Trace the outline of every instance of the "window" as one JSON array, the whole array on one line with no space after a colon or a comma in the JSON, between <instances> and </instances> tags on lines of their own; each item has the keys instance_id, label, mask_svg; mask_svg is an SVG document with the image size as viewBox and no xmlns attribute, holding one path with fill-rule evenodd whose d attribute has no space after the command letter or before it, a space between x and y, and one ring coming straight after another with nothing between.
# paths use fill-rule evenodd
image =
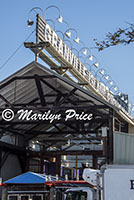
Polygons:
<instances>
[{"instance_id":1,"label":"window","mask_svg":"<svg viewBox=\"0 0 134 200\"><path fill-rule=\"evenodd\" d=\"M22 197L21 195L21 200L28 200L29 198L29 196L27 195L23 195Z\"/></svg>"},{"instance_id":2,"label":"window","mask_svg":"<svg viewBox=\"0 0 134 200\"><path fill-rule=\"evenodd\" d=\"M18 196L16 195L9 195L8 198L8 200L18 200Z\"/></svg>"},{"instance_id":3,"label":"window","mask_svg":"<svg viewBox=\"0 0 134 200\"><path fill-rule=\"evenodd\" d=\"M87 192L79 191L70 191L67 193L66 200L87 200Z\"/></svg>"}]
</instances>

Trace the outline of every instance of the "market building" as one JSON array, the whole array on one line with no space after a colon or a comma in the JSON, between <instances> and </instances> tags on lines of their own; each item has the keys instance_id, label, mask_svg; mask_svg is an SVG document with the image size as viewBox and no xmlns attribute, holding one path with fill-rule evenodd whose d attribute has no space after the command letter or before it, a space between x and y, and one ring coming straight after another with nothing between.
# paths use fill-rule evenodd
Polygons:
<instances>
[{"instance_id":1,"label":"market building","mask_svg":"<svg viewBox=\"0 0 134 200\"><path fill-rule=\"evenodd\" d=\"M123 145L127 145L121 141L128 141L127 147L127 153L133 145L134 122L128 111L128 99L122 100L121 97L128 98L123 94L114 94L92 74L80 60L80 55L76 56L73 52L67 45L41 16L37 13L36 38L36 43L30 42L24 43L25 47L30 49L35 55L35 60L7 78L0 83L0 132L1 136L0 141L0 176L5 180L27 171L32 171L49 175L64 177L67 175L71 179L78 179L81 175L82 171L85 167L89 167L97 169L103 164L108 163L134 163L132 156L125 155ZM42 65L36 59L41 58L46 64ZM96 60L92 63L95 67L99 66ZM97 73L104 73L102 69L98 69ZM94 56L90 54L90 60ZM74 80L70 75L71 73L74 77Z\"/></svg>"}]
</instances>

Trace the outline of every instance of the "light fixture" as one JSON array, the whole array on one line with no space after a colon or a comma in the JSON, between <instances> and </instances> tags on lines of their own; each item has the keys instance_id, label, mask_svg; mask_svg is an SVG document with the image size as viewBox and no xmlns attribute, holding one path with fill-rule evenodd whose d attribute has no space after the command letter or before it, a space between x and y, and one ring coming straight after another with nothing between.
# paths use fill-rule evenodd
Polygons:
<instances>
[{"instance_id":1,"label":"light fixture","mask_svg":"<svg viewBox=\"0 0 134 200\"><path fill-rule=\"evenodd\" d=\"M116 87L115 85L114 90L117 91L117 86Z\"/></svg>"},{"instance_id":2,"label":"light fixture","mask_svg":"<svg viewBox=\"0 0 134 200\"><path fill-rule=\"evenodd\" d=\"M29 18L27 21L28 28L29 27L31 27L34 23L34 21Z\"/></svg>"},{"instance_id":3,"label":"light fixture","mask_svg":"<svg viewBox=\"0 0 134 200\"><path fill-rule=\"evenodd\" d=\"M91 61L93 60L93 56L91 54L88 59Z\"/></svg>"},{"instance_id":4,"label":"light fixture","mask_svg":"<svg viewBox=\"0 0 134 200\"><path fill-rule=\"evenodd\" d=\"M69 163L66 163L66 167L69 167Z\"/></svg>"},{"instance_id":5,"label":"light fixture","mask_svg":"<svg viewBox=\"0 0 134 200\"><path fill-rule=\"evenodd\" d=\"M95 73L95 77L97 78L98 76L101 82L102 82L102 77L104 77L104 76L106 73L105 69L101 68L99 68ZM101 76L97 74L99 73L99 74L103 75L100 77ZM94 65L94 64L93 63L93 65ZM104 84L105 86L105 83Z\"/></svg>"},{"instance_id":6,"label":"light fixture","mask_svg":"<svg viewBox=\"0 0 134 200\"><path fill-rule=\"evenodd\" d=\"M81 50L83 54L86 55L87 55L87 49L88 49L85 45L85 43L81 40L79 40L79 43L82 43L83 47L79 50L79 54Z\"/></svg>"},{"instance_id":7,"label":"light fixture","mask_svg":"<svg viewBox=\"0 0 134 200\"><path fill-rule=\"evenodd\" d=\"M131 103L129 103L128 106L131 107Z\"/></svg>"},{"instance_id":8,"label":"light fixture","mask_svg":"<svg viewBox=\"0 0 134 200\"><path fill-rule=\"evenodd\" d=\"M71 32L69 31L64 34L69 38L71 37Z\"/></svg>"},{"instance_id":9,"label":"light fixture","mask_svg":"<svg viewBox=\"0 0 134 200\"><path fill-rule=\"evenodd\" d=\"M124 101L124 96L123 97L122 95L121 100Z\"/></svg>"},{"instance_id":10,"label":"light fixture","mask_svg":"<svg viewBox=\"0 0 134 200\"><path fill-rule=\"evenodd\" d=\"M61 24L63 21L63 17L61 15L58 17L58 20Z\"/></svg>"},{"instance_id":11,"label":"light fixture","mask_svg":"<svg viewBox=\"0 0 134 200\"><path fill-rule=\"evenodd\" d=\"M65 156L64 154L63 159L66 160L66 155Z\"/></svg>"},{"instance_id":12,"label":"light fixture","mask_svg":"<svg viewBox=\"0 0 134 200\"><path fill-rule=\"evenodd\" d=\"M101 69L100 72L101 75L104 75L104 69Z\"/></svg>"},{"instance_id":13,"label":"light fixture","mask_svg":"<svg viewBox=\"0 0 134 200\"><path fill-rule=\"evenodd\" d=\"M85 165L87 168L89 166L88 162L86 162Z\"/></svg>"},{"instance_id":14,"label":"light fixture","mask_svg":"<svg viewBox=\"0 0 134 200\"><path fill-rule=\"evenodd\" d=\"M109 83L111 84L109 85L113 85L113 81L111 79Z\"/></svg>"},{"instance_id":15,"label":"light fixture","mask_svg":"<svg viewBox=\"0 0 134 200\"><path fill-rule=\"evenodd\" d=\"M109 79L109 75L105 75L104 77L107 81Z\"/></svg>"},{"instance_id":16,"label":"light fixture","mask_svg":"<svg viewBox=\"0 0 134 200\"><path fill-rule=\"evenodd\" d=\"M28 27L31 27L34 23L34 22L31 18L30 16L33 10L36 14L38 14L37 10L40 10L42 13L43 16L43 10L39 7L35 7L31 9L28 14L28 18L27 23Z\"/></svg>"},{"instance_id":17,"label":"light fixture","mask_svg":"<svg viewBox=\"0 0 134 200\"><path fill-rule=\"evenodd\" d=\"M79 42L79 37L77 37L73 40L78 44Z\"/></svg>"},{"instance_id":18,"label":"light fixture","mask_svg":"<svg viewBox=\"0 0 134 200\"><path fill-rule=\"evenodd\" d=\"M90 54L88 57L89 60L93 61L95 58L95 62L93 64L97 69L99 67L99 63L96 57L96 56ZM89 48L89 50L90 50L90 49Z\"/></svg>"},{"instance_id":19,"label":"light fixture","mask_svg":"<svg viewBox=\"0 0 134 200\"><path fill-rule=\"evenodd\" d=\"M97 69L99 65L99 63L97 62L95 62L94 65Z\"/></svg>"},{"instance_id":20,"label":"light fixture","mask_svg":"<svg viewBox=\"0 0 134 200\"><path fill-rule=\"evenodd\" d=\"M61 24L63 21L63 17L62 17L60 9L56 6L52 5L50 6L49 6L44 10L44 14L45 16L45 12L50 8L56 8L57 9L59 13L59 17L57 19Z\"/></svg>"},{"instance_id":21,"label":"light fixture","mask_svg":"<svg viewBox=\"0 0 134 200\"><path fill-rule=\"evenodd\" d=\"M128 102L127 98L124 102L127 104Z\"/></svg>"},{"instance_id":22,"label":"light fixture","mask_svg":"<svg viewBox=\"0 0 134 200\"><path fill-rule=\"evenodd\" d=\"M120 90L118 93L119 97L121 94Z\"/></svg>"},{"instance_id":23,"label":"light fixture","mask_svg":"<svg viewBox=\"0 0 134 200\"><path fill-rule=\"evenodd\" d=\"M56 162L56 158L54 156L52 159L53 164L54 163Z\"/></svg>"},{"instance_id":24,"label":"light fixture","mask_svg":"<svg viewBox=\"0 0 134 200\"><path fill-rule=\"evenodd\" d=\"M89 54L88 59L89 57L91 61L92 58L89 56L91 56L91 52L89 48L85 46L84 42L80 40L78 41L82 43L84 47L79 50L79 54L80 54L81 50L84 55L87 55L88 50L90 55ZM88 57L86 57L86 58L87 58Z\"/></svg>"},{"instance_id":25,"label":"light fixture","mask_svg":"<svg viewBox=\"0 0 134 200\"><path fill-rule=\"evenodd\" d=\"M65 35L69 38L71 37L71 31L74 31L76 35L74 41L75 42L78 44L80 40L78 36L78 35L77 31L73 28L70 28L66 30L64 34Z\"/></svg>"},{"instance_id":26,"label":"light fixture","mask_svg":"<svg viewBox=\"0 0 134 200\"><path fill-rule=\"evenodd\" d=\"M134 105L132 108L132 111L134 111Z\"/></svg>"},{"instance_id":27,"label":"light fixture","mask_svg":"<svg viewBox=\"0 0 134 200\"><path fill-rule=\"evenodd\" d=\"M81 52L85 55L87 55L87 50L85 49Z\"/></svg>"}]
</instances>

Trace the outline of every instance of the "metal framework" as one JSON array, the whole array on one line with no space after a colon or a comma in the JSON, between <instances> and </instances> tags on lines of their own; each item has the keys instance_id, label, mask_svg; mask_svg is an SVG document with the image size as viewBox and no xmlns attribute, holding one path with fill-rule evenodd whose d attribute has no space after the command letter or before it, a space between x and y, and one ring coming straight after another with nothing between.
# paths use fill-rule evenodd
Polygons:
<instances>
[{"instance_id":1,"label":"metal framework","mask_svg":"<svg viewBox=\"0 0 134 200\"><path fill-rule=\"evenodd\" d=\"M2 156L1 154L0 169L10 153L13 153L17 155L21 164L23 171L25 171L28 164L28 159L34 157L40 157L42 161L45 158L55 157L60 161L60 156L63 155L93 155L93 166L97 168L97 157L104 157L108 163L113 161L113 141L114 119L115 108L106 102L85 89L59 75L54 73L38 63L33 62L1 83L0 86L0 131L1 139L5 135L10 135L14 141L12 145L1 141L0 144L0 151L6 152ZM35 120L22 120L18 119L18 109L31 110L40 114L50 110L55 114L62 114L62 118L59 120L54 120L51 124L49 121ZM107 141L101 149L92 149L70 150L70 147L75 146L74 141L80 141L84 140L89 146L92 144L100 146L101 140L105 140L102 135L101 127L107 127L108 132ZM93 115L92 120L76 120L74 116L70 121L65 121L65 111L68 109L74 109L79 114L82 112ZM10 121L6 121L1 117L2 113L5 108L10 108L14 113L14 119ZM40 150L37 152L31 151L29 144L31 142L40 146ZM69 140L71 144L65 147ZM58 166L60 162L57 163Z\"/></svg>"}]
</instances>

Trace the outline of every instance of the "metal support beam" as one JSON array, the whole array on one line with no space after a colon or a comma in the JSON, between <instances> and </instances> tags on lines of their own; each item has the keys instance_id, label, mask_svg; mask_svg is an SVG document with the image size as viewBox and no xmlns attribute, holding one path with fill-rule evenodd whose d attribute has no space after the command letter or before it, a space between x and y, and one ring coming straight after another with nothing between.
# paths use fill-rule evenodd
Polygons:
<instances>
[{"instance_id":1,"label":"metal support beam","mask_svg":"<svg viewBox=\"0 0 134 200\"><path fill-rule=\"evenodd\" d=\"M3 151L7 151L5 152L9 151L10 153L19 154L21 153L19 152L24 153L25 153L26 149L22 147L18 146L15 146L15 145L0 141L0 152L2 150Z\"/></svg>"},{"instance_id":2,"label":"metal support beam","mask_svg":"<svg viewBox=\"0 0 134 200\"><path fill-rule=\"evenodd\" d=\"M57 156L56 157L56 175L57 173L60 178L61 166L61 156L59 155Z\"/></svg>"},{"instance_id":3,"label":"metal support beam","mask_svg":"<svg viewBox=\"0 0 134 200\"><path fill-rule=\"evenodd\" d=\"M113 161L113 127L114 129L113 125L114 127L113 121L114 117L113 116L113 109L109 109L109 127L108 142L108 146L107 144L108 150L108 163L110 163L110 165Z\"/></svg>"},{"instance_id":4,"label":"metal support beam","mask_svg":"<svg viewBox=\"0 0 134 200\"><path fill-rule=\"evenodd\" d=\"M70 151L42 151L38 153L39 152L35 152L29 151L29 155L35 157L39 157L41 154L45 156L43 157L47 156L54 157L60 155L96 155L100 157L103 157L103 151L99 150L81 150L83 151L77 150L72 151L74 150Z\"/></svg>"},{"instance_id":5,"label":"metal support beam","mask_svg":"<svg viewBox=\"0 0 134 200\"><path fill-rule=\"evenodd\" d=\"M95 155L93 155L93 168L96 169L99 167L97 166L98 164L98 157Z\"/></svg>"},{"instance_id":6,"label":"metal support beam","mask_svg":"<svg viewBox=\"0 0 134 200\"><path fill-rule=\"evenodd\" d=\"M62 104L71 96L76 92L77 88L75 88L66 95L65 96L61 101L59 101L58 105L57 103L58 106Z\"/></svg>"},{"instance_id":7,"label":"metal support beam","mask_svg":"<svg viewBox=\"0 0 134 200\"><path fill-rule=\"evenodd\" d=\"M2 163L2 148L0 146L0 167ZM0 168L0 178L1 176L1 166Z\"/></svg>"},{"instance_id":8,"label":"metal support beam","mask_svg":"<svg viewBox=\"0 0 134 200\"><path fill-rule=\"evenodd\" d=\"M41 104L42 106L46 106L46 101L45 100L43 91L41 83L39 78L38 75L34 75L35 80L38 92L38 94L40 98Z\"/></svg>"},{"instance_id":9,"label":"metal support beam","mask_svg":"<svg viewBox=\"0 0 134 200\"><path fill-rule=\"evenodd\" d=\"M0 170L2 168L10 153L11 152L6 152L4 153L3 151L3 156L1 157Z\"/></svg>"}]
</instances>

